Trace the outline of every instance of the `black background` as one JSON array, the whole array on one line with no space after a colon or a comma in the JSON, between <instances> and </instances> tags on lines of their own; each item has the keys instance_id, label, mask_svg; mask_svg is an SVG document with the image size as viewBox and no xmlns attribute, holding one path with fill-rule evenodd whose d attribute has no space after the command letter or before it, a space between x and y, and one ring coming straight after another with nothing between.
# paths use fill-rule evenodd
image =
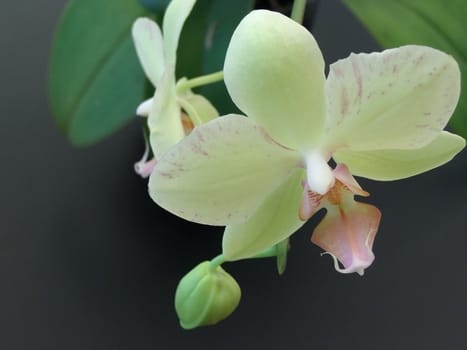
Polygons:
<instances>
[{"instance_id":1,"label":"black background","mask_svg":"<svg viewBox=\"0 0 467 350\"><path fill-rule=\"evenodd\" d=\"M116 135L91 148L73 149L55 126L47 106L46 89L47 58L54 26L65 0L2 2L0 16L1 211L0 230L0 349L212 349L285 349L465 349L467 322L467 155L465 151L448 165L412 179L383 183L362 180L361 184L373 194L368 200L382 210L383 218L375 244L376 261L363 277L335 273L330 257L320 257L320 250L308 241L317 219L312 220L293 237L287 272L279 278L273 260L249 261L227 264L226 268L241 284L243 295L240 306L231 317L216 326L190 331L180 329L173 307L173 295L179 279L196 264L220 253L221 229L189 224L167 214L150 200L146 191L146 182L133 173L131 164L141 156L142 148L139 120L135 121ZM328 64L351 53L378 49L375 43L345 8L336 0L321 1L314 31Z\"/></svg>"}]
</instances>

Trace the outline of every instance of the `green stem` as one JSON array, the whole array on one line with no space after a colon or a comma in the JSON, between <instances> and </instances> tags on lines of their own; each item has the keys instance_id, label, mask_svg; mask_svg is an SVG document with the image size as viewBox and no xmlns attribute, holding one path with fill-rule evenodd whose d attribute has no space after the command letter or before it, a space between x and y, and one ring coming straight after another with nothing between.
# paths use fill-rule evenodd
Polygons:
<instances>
[{"instance_id":1,"label":"green stem","mask_svg":"<svg viewBox=\"0 0 467 350\"><path fill-rule=\"evenodd\" d=\"M178 91L180 92L197 87L206 85L221 81L223 80L224 76L223 71L219 71L219 72L214 73L187 80L181 83L178 87Z\"/></svg>"},{"instance_id":2,"label":"green stem","mask_svg":"<svg viewBox=\"0 0 467 350\"><path fill-rule=\"evenodd\" d=\"M295 0L293 6L291 14L291 18L295 21L301 24L303 21L307 0Z\"/></svg>"},{"instance_id":3,"label":"green stem","mask_svg":"<svg viewBox=\"0 0 467 350\"><path fill-rule=\"evenodd\" d=\"M219 255L211 260L209 266L209 271L211 272L215 272L215 271L221 264L225 262L224 257L221 253L220 255Z\"/></svg>"}]
</instances>

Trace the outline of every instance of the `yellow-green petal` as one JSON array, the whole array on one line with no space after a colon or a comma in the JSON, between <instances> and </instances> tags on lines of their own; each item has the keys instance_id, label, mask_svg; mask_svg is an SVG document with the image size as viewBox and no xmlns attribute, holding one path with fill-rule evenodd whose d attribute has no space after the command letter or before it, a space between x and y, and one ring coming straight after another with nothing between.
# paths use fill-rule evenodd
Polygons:
<instances>
[{"instance_id":1,"label":"yellow-green petal","mask_svg":"<svg viewBox=\"0 0 467 350\"><path fill-rule=\"evenodd\" d=\"M303 190L301 181L306 178L304 170L297 170L291 177L268 196L265 200L249 219L249 220L241 224L227 226L224 233L223 240L223 254L226 260L236 260L253 256L267 248L286 239L303 225L306 222L299 219L299 212Z\"/></svg>"},{"instance_id":2,"label":"yellow-green petal","mask_svg":"<svg viewBox=\"0 0 467 350\"><path fill-rule=\"evenodd\" d=\"M342 147L357 151L363 151L383 149L414 149L422 147L432 141L446 125L456 106L460 92L460 73L458 65L451 56L432 48L421 46L411 45L387 50L380 53L363 54L354 54L331 65L326 87L328 107L327 136L327 147L330 152Z\"/></svg>"},{"instance_id":3,"label":"yellow-green petal","mask_svg":"<svg viewBox=\"0 0 467 350\"><path fill-rule=\"evenodd\" d=\"M385 150L354 152L347 150L339 150L333 155L336 162L346 164L350 170L352 174L376 180L384 181L401 179L416 175L432 169L442 165L449 161L459 152L465 147L465 140L460 136L443 131L438 137L429 144L419 149L405 150Z\"/></svg>"},{"instance_id":4,"label":"yellow-green petal","mask_svg":"<svg viewBox=\"0 0 467 350\"><path fill-rule=\"evenodd\" d=\"M177 101L174 72L173 67L168 66L163 75L159 86L156 90L151 111L148 117L148 126L150 133L150 142L153 153L157 159L161 158L167 150L180 141L185 136L181 119L181 111Z\"/></svg>"},{"instance_id":5,"label":"yellow-green petal","mask_svg":"<svg viewBox=\"0 0 467 350\"><path fill-rule=\"evenodd\" d=\"M166 62L175 65L176 61L176 54L180 35L184 24L197 0L172 0L166 10L163 21L164 49Z\"/></svg>"},{"instance_id":6,"label":"yellow-green petal","mask_svg":"<svg viewBox=\"0 0 467 350\"><path fill-rule=\"evenodd\" d=\"M325 81L323 56L313 36L302 26L287 17L276 12L258 10L252 12L244 18L234 32L226 54L224 69L225 84L234 103L247 115L255 120L266 129L276 141L288 147L301 150L307 150L314 145L322 134L325 114L324 89Z\"/></svg>"},{"instance_id":7,"label":"yellow-green petal","mask_svg":"<svg viewBox=\"0 0 467 350\"><path fill-rule=\"evenodd\" d=\"M137 54L143 69L146 75L153 85L156 88L162 76L165 65L164 59L163 42L162 35L159 27L155 22L148 18L138 18L134 23L132 29L132 35Z\"/></svg>"},{"instance_id":8,"label":"yellow-green petal","mask_svg":"<svg viewBox=\"0 0 467 350\"><path fill-rule=\"evenodd\" d=\"M162 207L178 216L194 222L213 225L224 225L244 222L251 216L264 199L287 179L301 163L301 156L296 152L285 148L274 142L266 132L252 120L243 116L227 115L213 120L196 128L178 144L169 150L163 158L159 160L151 175L149 183L149 192L153 200Z\"/></svg>"}]
</instances>

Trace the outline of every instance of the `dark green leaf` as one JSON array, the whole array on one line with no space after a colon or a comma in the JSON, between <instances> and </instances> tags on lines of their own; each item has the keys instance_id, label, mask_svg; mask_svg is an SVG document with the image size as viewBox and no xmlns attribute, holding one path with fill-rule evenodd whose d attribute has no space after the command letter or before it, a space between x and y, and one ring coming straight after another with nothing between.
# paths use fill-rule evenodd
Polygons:
<instances>
[{"instance_id":1,"label":"dark green leaf","mask_svg":"<svg viewBox=\"0 0 467 350\"><path fill-rule=\"evenodd\" d=\"M211 73L223 69L225 55L233 32L243 17L253 9L254 5L254 0L231 1L227 0L214 0L212 4L207 20L207 30L205 39L204 70L205 74ZM201 91L213 101L217 101L219 111L223 114L228 113L233 113L236 109L231 100L223 83L219 83L204 87Z\"/></svg>"},{"instance_id":2,"label":"dark green leaf","mask_svg":"<svg viewBox=\"0 0 467 350\"><path fill-rule=\"evenodd\" d=\"M139 65L131 39L131 26L135 18L146 14L137 1L121 0L76 0L69 3L58 25L51 52L49 79L49 94L52 111L57 122L68 135L72 143L76 145L90 144L112 133L134 117L136 105L143 99L145 78Z\"/></svg>"},{"instance_id":3,"label":"dark green leaf","mask_svg":"<svg viewBox=\"0 0 467 350\"><path fill-rule=\"evenodd\" d=\"M425 0L421 1L405 0L342 0L349 7L368 29L382 46L387 48L409 44L417 44L430 46L451 54L459 63L462 73L462 90L459 104L450 122L451 127L467 138L467 0Z\"/></svg>"},{"instance_id":4,"label":"dark green leaf","mask_svg":"<svg viewBox=\"0 0 467 350\"><path fill-rule=\"evenodd\" d=\"M163 12L170 2L170 0L139 0L139 1L143 7L150 11L155 12Z\"/></svg>"},{"instance_id":5,"label":"dark green leaf","mask_svg":"<svg viewBox=\"0 0 467 350\"><path fill-rule=\"evenodd\" d=\"M199 0L187 21L183 30L179 47L177 61L177 73L179 77L185 76L190 78L222 70L226 51L232 34L234 30L243 17L253 9L254 0ZM217 83L200 88L200 92L207 97L222 114L231 113L237 110L230 99L223 83Z\"/></svg>"}]
</instances>

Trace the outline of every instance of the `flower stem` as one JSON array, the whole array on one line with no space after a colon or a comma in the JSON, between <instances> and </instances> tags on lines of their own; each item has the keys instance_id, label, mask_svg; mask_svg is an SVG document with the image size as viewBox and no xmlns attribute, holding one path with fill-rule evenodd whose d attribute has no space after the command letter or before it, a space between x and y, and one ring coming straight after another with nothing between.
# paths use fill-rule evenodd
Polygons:
<instances>
[{"instance_id":1,"label":"flower stem","mask_svg":"<svg viewBox=\"0 0 467 350\"><path fill-rule=\"evenodd\" d=\"M210 272L214 272L221 264L225 262L224 257L221 253L220 255L219 255L211 260L209 266L209 270Z\"/></svg>"},{"instance_id":2,"label":"flower stem","mask_svg":"<svg viewBox=\"0 0 467 350\"><path fill-rule=\"evenodd\" d=\"M221 81L222 81L224 76L223 71L219 71L214 73L187 80L181 83L178 87L178 91L183 91L197 87L206 85Z\"/></svg>"},{"instance_id":3,"label":"flower stem","mask_svg":"<svg viewBox=\"0 0 467 350\"><path fill-rule=\"evenodd\" d=\"M291 18L295 21L301 24L303 21L307 0L295 0L293 6L291 14Z\"/></svg>"}]
</instances>

